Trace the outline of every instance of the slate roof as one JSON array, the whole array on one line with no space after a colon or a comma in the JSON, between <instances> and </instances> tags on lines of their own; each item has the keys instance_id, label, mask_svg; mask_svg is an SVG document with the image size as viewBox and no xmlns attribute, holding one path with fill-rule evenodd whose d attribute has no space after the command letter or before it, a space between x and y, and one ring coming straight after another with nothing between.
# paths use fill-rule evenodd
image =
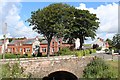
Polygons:
<instances>
[{"instance_id":1,"label":"slate roof","mask_svg":"<svg viewBox=\"0 0 120 80\"><path fill-rule=\"evenodd\" d=\"M34 39L28 39L24 40L23 44L31 44L36 40Z\"/></svg>"},{"instance_id":2,"label":"slate roof","mask_svg":"<svg viewBox=\"0 0 120 80\"><path fill-rule=\"evenodd\" d=\"M0 40L0 45L4 44L3 43L3 40Z\"/></svg>"},{"instance_id":3,"label":"slate roof","mask_svg":"<svg viewBox=\"0 0 120 80\"><path fill-rule=\"evenodd\" d=\"M47 40L43 40L39 43L46 44L49 42Z\"/></svg>"}]
</instances>

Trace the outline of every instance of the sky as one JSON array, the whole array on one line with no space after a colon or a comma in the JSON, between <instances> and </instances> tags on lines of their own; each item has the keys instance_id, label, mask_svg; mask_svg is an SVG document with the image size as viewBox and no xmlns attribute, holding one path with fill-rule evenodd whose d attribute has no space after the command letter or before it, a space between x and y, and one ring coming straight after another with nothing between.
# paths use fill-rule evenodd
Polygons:
<instances>
[{"instance_id":1,"label":"sky","mask_svg":"<svg viewBox=\"0 0 120 80\"><path fill-rule=\"evenodd\" d=\"M35 10L41 9L55 2L22 2L19 0L17 1L19 2L0 2L0 39L3 38L3 30L7 35L7 37L13 37L13 38L17 37L21 37L34 38L36 36L40 36L42 35L38 34L32 30L32 27L34 26L29 26L29 23L25 21L30 18L32 10L33 11L37 11ZM97 14L97 18L98 17L100 22L100 26L97 31L96 34L97 34L96 38L100 37L104 39L104 40L108 38L112 39L112 38L118 31L118 4L114 2L63 2L72 6L73 6L78 9L82 9L89 10L91 14L92 13ZM92 41L89 37L88 40L85 41L85 43L91 43L95 40ZM5 29L5 24L3 23L7 23L7 32Z\"/></svg>"}]
</instances>

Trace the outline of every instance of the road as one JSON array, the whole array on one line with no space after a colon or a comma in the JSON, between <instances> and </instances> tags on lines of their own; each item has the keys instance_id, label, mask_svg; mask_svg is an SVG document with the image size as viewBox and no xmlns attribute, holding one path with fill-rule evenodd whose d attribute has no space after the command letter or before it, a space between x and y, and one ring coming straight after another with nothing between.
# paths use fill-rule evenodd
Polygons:
<instances>
[{"instance_id":1,"label":"road","mask_svg":"<svg viewBox=\"0 0 120 80\"><path fill-rule=\"evenodd\" d=\"M116 60L120 60L120 55L114 55L102 53L96 53L89 55L92 56L96 56L105 60L113 60L111 59Z\"/></svg>"}]
</instances>

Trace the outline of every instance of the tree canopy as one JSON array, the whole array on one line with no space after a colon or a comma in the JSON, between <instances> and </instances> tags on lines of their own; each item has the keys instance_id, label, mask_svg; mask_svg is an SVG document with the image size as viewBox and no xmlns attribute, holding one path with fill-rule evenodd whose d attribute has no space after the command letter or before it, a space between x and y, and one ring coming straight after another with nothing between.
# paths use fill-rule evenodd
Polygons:
<instances>
[{"instance_id":1,"label":"tree canopy","mask_svg":"<svg viewBox=\"0 0 120 80\"><path fill-rule=\"evenodd\" d=\"M43 34L46 38L48 42L47 56L48 55L49 57L50 49L50 44L52 37L57 36L57 37L61 37L65 32L69 32L69 29L66 27L70 27L68 26L71 25L72 18L71 18L73 15L72 9L73 11L74 9L75 8L66 4L58 3L54 3L56 4L52 4L42 9L38 9L38 10L31 13L31 17L32 18L28 19L29 24L30 22L30 27L31 25L34 26L33 29L34 30L38 33Z\"/></svg>"},{"instance_id":2,"label":"tree canopy","mask_svg":"<svg viewBox=\"0 0 120 80\"><path fill-rule=\"evenodd\" d=\"M69 27L70 33L65 35L66 40L67 38L71 39L71 40L75 38L79 38L80 40L80 49L81 49L84 42L85 39L86 41L86 37L92 37L90 38L94 39L96 35L96 30L98 29L99 25L98 19L99 20L96 16L96 14L91 13L87 10L85 10L75 9L74 14L74 18L72 27Z\"/></svg>"},{"instance_id":3,"label":"tree canopy","mask_svg":"<svg viewBox=\"0 0 120 80\"><path fill-rule=\"evenodd\" d=\"M118 49L120 49L120 34L117 34L113 37L112 42L113 46Z\"/></svg>"},{"instance_id":4,"label":"tree canopy","mask_svg":"<svg viewBox=\"0 0 120 80\"><path fill-rule=\"evenodd\" d=\"M82 48L82 46L86 37L91 37L93 40L96 35L96 31L99 26L99 24L98 20L99 20L96 16L96 14L93 14L91 13L87 10L74 9L76 8L74 7L66 4L60 3L54 3L56 4L51 4L48 6L42 9L38 9L38 10L31 13L31 18L27 20L30 24L30 26L34 26L33 29L35 31L40 34L43 34L46 39L47 39L48 43L47 55L49 56L50 50L50 43L52 39L54 36L59 37L64 37L64 39L74 40L72 39L77 38L81 39L80 40L80 48Z\"/></svg>"},{"instance_id":5,"label":"tree canopy","mask_svg":"<svg viewBox=\"0 0 120 80\"><path fill-rule=\"evenodd\" d=\"M106 40L111 47L112 45L112 39L111 41L108 37Z\"/></svg>"}]
</instances>

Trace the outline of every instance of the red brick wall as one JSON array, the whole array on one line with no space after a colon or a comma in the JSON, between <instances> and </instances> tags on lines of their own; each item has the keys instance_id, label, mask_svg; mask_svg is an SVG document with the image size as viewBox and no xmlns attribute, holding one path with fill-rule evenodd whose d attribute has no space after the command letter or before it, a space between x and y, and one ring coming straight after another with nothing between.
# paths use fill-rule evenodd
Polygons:
<instances>
[{"instance_id":1,"label":"red brick wall","mask_svg":"<svg viewBox=\"0 0 120 80\"><path fill-rule=\"evenodd\" d=\"M62 46L62 39L59 39L57 42L54 38L51 40L50 47L50 54L52 55L58 52L60 47ZM46 44L40 44L40 52L43 54L47 54L47 49L48 45ZM43 50L41 49L46 48L46 52L41 51ZM53 49L54 47L54 51L53 53ZM59 43L60 40L60 45Z\"/></svg>"},{"instance_id":2,"label":"red brick wall","mask_svg":"<svg viewBox=\"0 0 120 80\"><path fill-rule=\"evenodd\" d=\"M25 50L26 53L32 53L32 45L30 45L24 44L26 45L18 46L10 45L9 44L8 49L11 49L11 53L17 54L18 53L23 54ZM26 52L27 47L28 48L31 50L28 52ZM23 51L20 51L20 47L22 50Z\"/></svg>"}]
</instances>

